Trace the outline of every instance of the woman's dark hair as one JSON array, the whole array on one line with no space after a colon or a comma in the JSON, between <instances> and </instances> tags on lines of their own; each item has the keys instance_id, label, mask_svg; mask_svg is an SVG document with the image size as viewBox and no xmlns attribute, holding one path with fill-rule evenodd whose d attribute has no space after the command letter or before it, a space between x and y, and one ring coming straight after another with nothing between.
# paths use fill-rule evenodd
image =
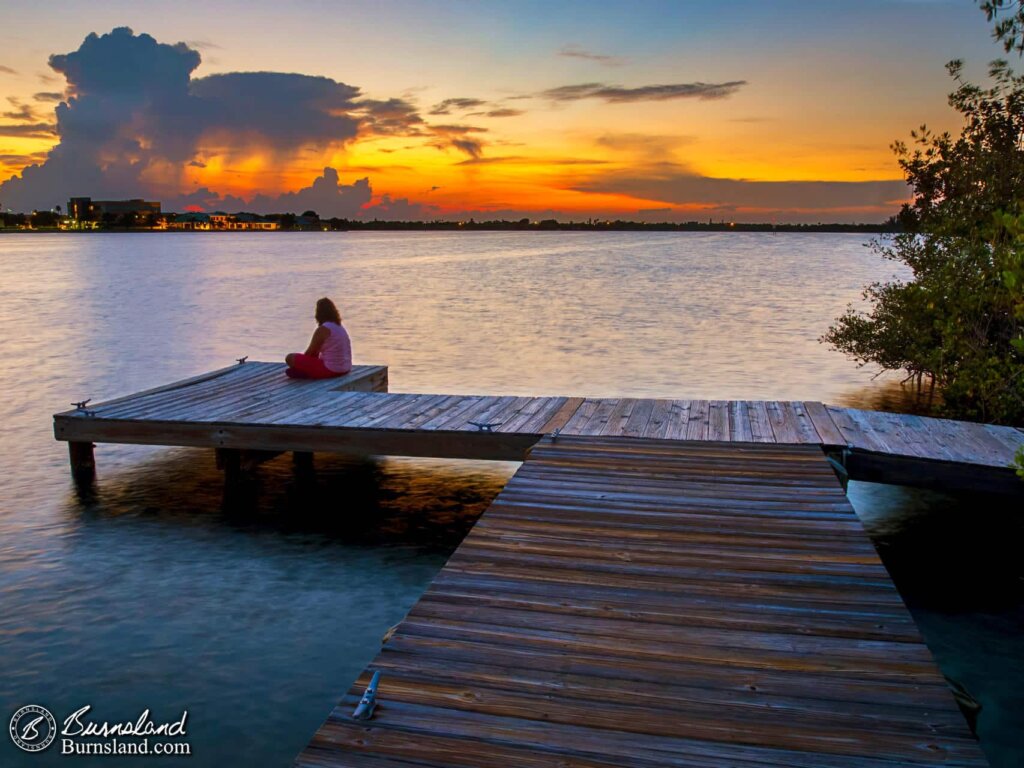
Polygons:
<instances>
[{"instance_id":1,"label":"woman's dark hair","mask_svg":"<svg viewBox=\"0 0 1024 768\"><path fill-rule=\"evenodd\" d=\"M320 299L316 302L315 319L319 325L328 322L333 322L339 324L341 323L341 317L339 312L334 303L329 298L325 297Z\"/></svg>"}]
</instances>

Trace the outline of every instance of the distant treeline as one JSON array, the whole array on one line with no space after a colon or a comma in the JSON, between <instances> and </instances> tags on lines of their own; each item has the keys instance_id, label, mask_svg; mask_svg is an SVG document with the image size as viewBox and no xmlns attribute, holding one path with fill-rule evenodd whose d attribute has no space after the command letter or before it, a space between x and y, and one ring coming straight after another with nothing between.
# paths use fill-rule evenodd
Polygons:
<instances>
[{"instance_id":1,"label":"distant treeline","mask_svg":"<svg viewBox=\"0 0 1024 768\"><path fill-rule=\"evenodd\" d=\"M263 215L260 220L276 222L282 231L510 231L639 231L679 232L690 231L709 232L851 232L884 233L902 231L895 217L879 224L818 223L813 224L771 223L747 223L720 221L646 222L623 220L595 220L561 222L555 219L533 220L524 218L519 220L415 221L356 220L344 218L321 219L311 210L299 215L291 213ZM108 216L91 223L90 229L102 231L165 230L176 214L150 215L128 215ZM0 213L0 227L9 230L27 230L81 229L69 224L68 218L50 211L41 211L30 214Z\"/></svg>"},{"instance_id":2,"label":"distant treeline","mask_svg":"<svg viewBox=\"0 0 1024 768\"><path fill-rule=\"evenodd\" d=\"M439 230L446 231L469 230L612 231L671 231L818 232L862 232L879 233L900 231L900 227L894 218L879 224L818 223L811 224L735 223L722 221L661 222L655 223L624 220L597 220L561 222L553 219L534 221L525 219L516 221L500 220L455 222L451 221L418 221L402 222L375 220L367 221L362 220L330 219L323 222L332 229L363 230Z\"/></svg>"}]
</instances>

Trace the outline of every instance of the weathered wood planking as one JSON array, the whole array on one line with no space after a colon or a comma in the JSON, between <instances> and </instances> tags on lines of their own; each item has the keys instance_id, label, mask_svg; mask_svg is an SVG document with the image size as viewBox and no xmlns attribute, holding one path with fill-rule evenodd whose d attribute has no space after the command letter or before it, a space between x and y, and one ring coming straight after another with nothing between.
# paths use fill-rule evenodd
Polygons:
<instances>
[{"instance_id":1,"label":"weathered wood planking","mask_svg":"<svg viewBox=\"0 0 1024 768\"><path fill-rule=\"evenodd\" d=\"M819 448L794 445L733 444L561 435L541 441L295 762L297 766L544 767L827 767L982 766L986 764L928 651ZM373 671L381 671L376 714L370 722L350 717ZM633 418L641 401L616 401L601 422L653 420L654 406Z\"/></svg>"},{"instance_id":2,"label":"weathered wood planking","mask_svg":"<svg viewBox=\"0 0 1024 768\"><path fill-rule=\"evenodd\" d=\"M681 440L822 445L849 452L848 468L854 478L977 490L1017 490L1017 480L1008 467L1016 450L1024 444L1024 432L1012 428L835 407L807 401L731 401L408 394L387 393L387 367L358 365L349 376L325 381L293 381L283 376L284 364L249 362L90 407L91 417L75 410L55 415L55 436L71 442L118 442L205 446L259 450L338 451L364 453L395 452L411 455L519 460L535 439L557 430L566 435L596 435ZM476 424L493 424L493 433L480 433ZM89 457L79 449L79 462L88 465Z\"/></svg>"}]
</instances>

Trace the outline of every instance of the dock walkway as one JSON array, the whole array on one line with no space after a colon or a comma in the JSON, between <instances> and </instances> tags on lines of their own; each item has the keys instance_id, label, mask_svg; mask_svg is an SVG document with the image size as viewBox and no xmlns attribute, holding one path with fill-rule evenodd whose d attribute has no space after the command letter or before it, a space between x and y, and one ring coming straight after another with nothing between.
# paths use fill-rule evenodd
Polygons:
<instances>
[{"instance_id":1,"label":"dock walkway","mask_svg":"<svg viewBox=\"0 0 1024 768\"><path fill-rule=\"evenodd\" d=\"M542 439L297 760L296 766L552 768L690 768L978 766L986 764L916 628L822 453L817 446L566 436ZM350 717L372 673L380 670L379 706L371 722Z\"/></svg>"},{"instance_id":2,"label":"dock walkway","mask_svg":"<svg viewBox=\"0 0 1024 768\"><path fill-rule=\"evenodd\" d=\"M1018 491L1024 487L1009 468L1016 450L1024 444L1024 431L1012 428L830 406L810 401L759 401L408 394L387 392L387 369L382 366L358 366L346 377L322 381L297 381L283 377L284 364L247 362L143 393L54 415L55 437L83 446L97 441L210 447L228 450L326 452L511 460L519 461L544 434L578 435L751 443L806 444L835 452L853 478L953 489Z\"/></svg>"},{"instance_id":3,"label":"dock walkway","mask_svg":"<svg viewBox=\"0 0 1024 768\"><path fill-rule=\"evenodd\" d=\"M1016 429L842 408L807 402L405 394L387 393L387 368L361 365L345 377L324 381L290 381L279 364L248 362L140 393L54 415L55 437L68 442L77 478L92 474L94 441L216 448L227 475L286 450L301 456L317 451L525 461L297 760L298 766L549 768L769 768L891 768L895 766L983 766L984 760L917 630L848 501L837 475L956 489L1021 492L1023 485L1008 466L1024 435ZM351 718L357 702L374 671L380 671L379 706L371 722Z\"/></svg>"}]
</instances>

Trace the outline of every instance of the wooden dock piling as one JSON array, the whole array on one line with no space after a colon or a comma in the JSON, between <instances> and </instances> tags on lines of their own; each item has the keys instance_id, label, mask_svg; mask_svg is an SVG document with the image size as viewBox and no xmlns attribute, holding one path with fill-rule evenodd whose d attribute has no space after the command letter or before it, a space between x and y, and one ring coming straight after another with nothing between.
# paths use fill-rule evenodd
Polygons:
<instances>
[{"instance_id":1,"label":"wooden dock piling","mask_svg":"<svg viewBox=\"0 0 1024 768\"><path fill-rule=\"evenodd\" d=\"M70 465L73 478L76 483L83 484L91 483L96 478L96 467L94 455L94 444L91 442L69 441L68 444Z\"/></svg>"}]
</instances>

